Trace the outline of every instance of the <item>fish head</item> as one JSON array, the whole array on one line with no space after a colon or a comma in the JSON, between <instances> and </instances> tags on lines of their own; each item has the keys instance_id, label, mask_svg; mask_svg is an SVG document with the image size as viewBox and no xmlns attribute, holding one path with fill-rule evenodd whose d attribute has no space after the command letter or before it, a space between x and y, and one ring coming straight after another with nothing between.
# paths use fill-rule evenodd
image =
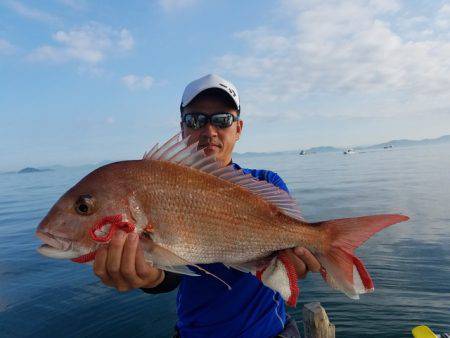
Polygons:
<instances>
[{"instance_id":1,"label":"fish head","mask_svg":"<svg viewBox=\"0 0 450 338\"><path fill-rule=\"evenodd\" d=\"M119 180L108 173L108 168L103 167L89 174L64 194L53 206L37 227L36 234L45 244L39 247L38 251L42 254L52 258L73 259L94 251L99 247L90 235L90 229L97 223L106 217L116 215L123 215L123 220L132 219L127 201L128 192L126 186Z\"/></svg>"}]
</instances>

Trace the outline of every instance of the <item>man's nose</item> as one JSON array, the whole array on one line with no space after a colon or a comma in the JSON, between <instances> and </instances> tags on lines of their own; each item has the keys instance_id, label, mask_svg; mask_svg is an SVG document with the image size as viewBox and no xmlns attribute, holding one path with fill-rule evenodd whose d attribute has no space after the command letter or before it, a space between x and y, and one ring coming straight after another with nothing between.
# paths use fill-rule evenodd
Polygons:
<instances>
[{"instance_id":1,"label":"man's nose","mask_svg":"<svg viewBox=\"0 0 450 338\"><path fill-rule=\"evenodd\" d=\"M202 134L206 136L212 137L217 136L217 128L213 125L211 123L207 123L204 127L203 133Z\"/></svg>"}]
</instances>

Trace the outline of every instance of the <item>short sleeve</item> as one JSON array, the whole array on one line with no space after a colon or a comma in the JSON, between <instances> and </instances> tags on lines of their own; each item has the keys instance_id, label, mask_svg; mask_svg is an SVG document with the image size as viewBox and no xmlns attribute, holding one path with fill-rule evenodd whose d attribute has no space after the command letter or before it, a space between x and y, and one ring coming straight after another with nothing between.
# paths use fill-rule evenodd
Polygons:
<instances>
[{"instance_id":1,"label":"short sleeve","mask_svg":"<svg viewBox=\"0 0 450 338\"><path fill-rule=\"evenodd\" d=\"M250 174L256 178L260 180L264 180L268 182L289 193L287 186L280 176L276 173L272 171L267 170L255 169L243 169L244 174Z\"/></svg>"},{"instance_id":2,"label":"short sleeve","mask_svg":"<svg viewBox=\"0 0 450 338\"><path fill-rule=\"evenodd\" d=\"M268 182L289 193L288 187L287 186L281 177L276 173L271 171L267 171L267 180Z\"/></svg>"}]
</instances>

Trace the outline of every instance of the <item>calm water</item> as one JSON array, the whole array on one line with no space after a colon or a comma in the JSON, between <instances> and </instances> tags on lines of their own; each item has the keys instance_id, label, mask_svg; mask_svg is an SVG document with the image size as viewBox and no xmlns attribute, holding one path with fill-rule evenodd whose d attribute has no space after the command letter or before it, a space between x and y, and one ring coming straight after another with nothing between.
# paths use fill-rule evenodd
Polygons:
<instances>
[{"instance_id":1,"label":"calm water","mask_svg":"<svg viewBox=\"0 0 450 338\"><path fill-rule=\"evenodd\" d=\"M379 213L403 213L412 217L409 222L393 226L376 235L357 251L371 273L375 283L375 293L363 296L361 300L355 301L329 289L318 275L311 274L301 284L300 304L291 313L300 321L302 304L320 300L336 327L338 337L410 337L411 328L420 324L427 324L436 332L450 332L450 145L372 151L346 156L339 154L317 154L308 156L286 155L274 155L234 158L241 165L256 168L268 168L278 172L286 181L292 193L299 202L305 217L312 221ZM102 285L92 273L91 267L42 257L35 250L40 243L34 236L35 227L59 196L90 170L84 169L64 169L59 171L25 174L0 174L0 337L170 337L176 318L175 293L152 296L138 291L120 294Z\"/></svg>"}]
</instances>

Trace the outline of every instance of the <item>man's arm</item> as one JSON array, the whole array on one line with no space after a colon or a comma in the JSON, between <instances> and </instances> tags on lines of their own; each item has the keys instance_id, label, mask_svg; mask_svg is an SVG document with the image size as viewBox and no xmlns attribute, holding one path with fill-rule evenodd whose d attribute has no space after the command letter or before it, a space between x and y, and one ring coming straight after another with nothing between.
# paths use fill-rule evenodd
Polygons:
<instances>
[{"instance_id":1,"label":"man's arm","mask_svg":"<svg viewBox=\"0 0 450 338\"><path fill-rule=\"evenodd\" d=\"M122 231L117 231L113 237L109 245L101 248L97 252L93 268L94 272L102 281L106 285L113 287L122 292L138 288L142 288L146 293L157 293L168 292L176 288L180 281L181 277L172 273L166 273L162 270L153 267L145 261L143 252L137 235L133 233L127 234Z\"/></svg>"},{"instance_id":2,"label":"man's arm","mask_svg":"<svg viewBox=\"0 0 450 338\"><path fill-rule=\"evenodd\" d=\"M160 284L155 287L151 288L141 288L141 290L147 293L153 294L164 293L169 292L177 288L181 281L182 276L179 274L167 271L163 271L164 275L164 278Z\"/></svg>"}]
</instances>

